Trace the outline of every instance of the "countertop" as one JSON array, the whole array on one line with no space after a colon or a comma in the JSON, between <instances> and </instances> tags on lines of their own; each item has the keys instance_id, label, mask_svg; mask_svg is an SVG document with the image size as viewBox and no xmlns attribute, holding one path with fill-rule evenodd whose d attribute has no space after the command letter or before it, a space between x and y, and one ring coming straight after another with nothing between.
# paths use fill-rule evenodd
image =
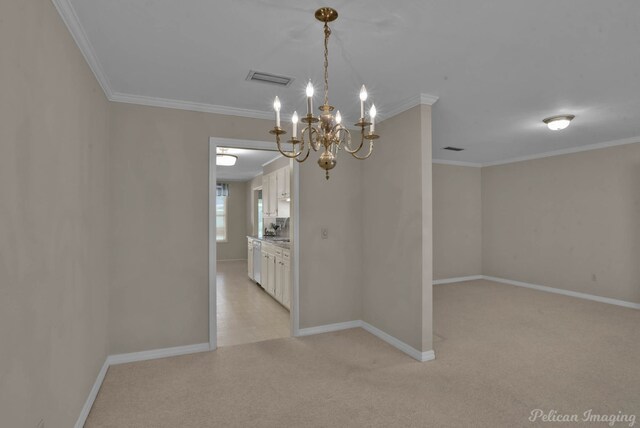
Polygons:
<instances>
[{"instance_id":1,"label":"countertop","mask_svg":"<svg viewBox=\"0 0 640 428\"><path fill-rule=\"evenodd\" d=\"M277 241L273 240L271 236L264 237L260 237L253 235L247 235L247 237L255 240L259 240L282 248L289 249L291 248L290 243L290 242Z\"/></svg>"}]
</instances>

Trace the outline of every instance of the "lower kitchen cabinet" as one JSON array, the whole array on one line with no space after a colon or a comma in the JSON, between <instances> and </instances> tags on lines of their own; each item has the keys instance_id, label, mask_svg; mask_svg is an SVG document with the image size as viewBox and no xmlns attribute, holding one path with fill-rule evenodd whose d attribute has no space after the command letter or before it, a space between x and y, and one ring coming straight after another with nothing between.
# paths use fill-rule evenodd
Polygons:
<instances>
[{"instance_id":1,"label":"lower kitchen cabinet","mask_svg":"<svg viewBox=\"0 0 640 428\"><path fill-rule=\"evenodd\" d=\"M290 310L291 294L291 279L290 256L290 250L268 244L263 242L262 247L262 286L268 293L284 306Z\"/></svg>"},{"instance_id":2,"label":"lower kitchen cabinet","mask_svg":"<svg viewBox=\"0 0 640 428\"><path fill-rule=\"evenodd\" d=\"M287 251L287 256L283 258L282 272L283 284L282 292L283 298L280 302L288 309L290 309L291 295L291 270L289 258L289 254Z\"/></svg>"},{"instance_id":3,"label":"lower kitchen cabinet","mask_svg":"<svg viewBox=\"0 0 640 428\"><path fill-rule=\"evenodd\" d=\"M248 264L248 275L251 280L255 280L253 272L253 248L254 244L252 239L248 238L247 256Z\"/></svg>"}]
</instances>

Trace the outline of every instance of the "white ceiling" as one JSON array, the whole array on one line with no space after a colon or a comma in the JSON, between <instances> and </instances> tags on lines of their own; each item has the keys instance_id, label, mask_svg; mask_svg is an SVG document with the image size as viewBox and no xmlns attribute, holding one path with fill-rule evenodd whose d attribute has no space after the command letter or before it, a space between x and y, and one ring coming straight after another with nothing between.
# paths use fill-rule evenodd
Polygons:
<instances>
[{"instance_id":1,"label":"white ceiling","mask_svg":"<svg viewBox=\"0 0 640 428\"><path fill-rule=\"evenodd\" d=\"M235 148L226 148L226 153L238 156L238 160L234 166L216 166L216 177L218 181L246 181L251 179L262 173L262 165L282 156L277 152L273 151Z\"/></svg>"},{"instance_id":2,"label":"white ceiling","mask_svg":"<svg viewBox=\"0 0 640 428\"><path fill-rule=\"evenodd\" d=\"M434 158L484 163L640 136L640 3L636 0L549 0L369 1L217 0L109 0L53 0L60 5L70 1L88 39L78 41L98 77L117 100L126 100L129 95L175 100L256 111L270 111L274 95L279 94L287 118L293 109L304 110L304 86L308 77L320 84L322 76L322 29L312 14L317 7L327 5L337 8L341 17L334 23L330 49L330 101L339 108L349 122L355 121L360 84L365 83L382 115L420 92L440 97L433 111ZM290 89L244 81L250 69L296 77ZM561 113L573 113L577 117L567 131L548 132L541 119ZM467 150L455 154L440 149L450 144ZM383 136L379 144L394 144L393 136Z\"/></svg>"}]
</instances>

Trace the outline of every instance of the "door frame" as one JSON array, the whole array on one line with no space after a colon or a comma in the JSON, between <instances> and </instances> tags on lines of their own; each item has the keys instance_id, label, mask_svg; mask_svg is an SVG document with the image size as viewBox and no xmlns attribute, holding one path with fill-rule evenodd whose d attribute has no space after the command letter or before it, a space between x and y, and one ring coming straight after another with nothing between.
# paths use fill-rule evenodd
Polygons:
<instances>
[{"instance_id":1,"label":"door frame","mask_svg":"<svg viewBox=\"0 0 640 428\"><path fill-rule=\"evenodd\" d=\"M216 231L215 199L216 181L217 177L215 157L218 146L249 149L270 150L277 150L275 143L264 141L210 137L209 142L209 347L211 351L217 349L217 252L215 231ZM299 335L299 225L300 218L299 187L299 163L290 159L291 171L292 202L290 228L291 242L292 290L290 316L290 332L294 337Z\"/></svg>"}]
</instances>

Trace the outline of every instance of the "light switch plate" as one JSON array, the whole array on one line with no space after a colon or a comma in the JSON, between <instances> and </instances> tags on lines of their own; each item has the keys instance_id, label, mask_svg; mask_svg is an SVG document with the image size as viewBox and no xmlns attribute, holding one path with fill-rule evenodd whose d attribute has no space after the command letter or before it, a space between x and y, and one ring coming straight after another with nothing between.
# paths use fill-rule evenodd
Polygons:
<instances>
[{"instance_id":1,"label":"light switch plate","mask_svg":"<svg viewBox=\"0 0 640 428\"><path fill-rule=\"evenodd\" d=\"M328 228L326 227L322 227L321 230L321 238L324 239L328 239Z\"/></svg>"}]
</instances>

